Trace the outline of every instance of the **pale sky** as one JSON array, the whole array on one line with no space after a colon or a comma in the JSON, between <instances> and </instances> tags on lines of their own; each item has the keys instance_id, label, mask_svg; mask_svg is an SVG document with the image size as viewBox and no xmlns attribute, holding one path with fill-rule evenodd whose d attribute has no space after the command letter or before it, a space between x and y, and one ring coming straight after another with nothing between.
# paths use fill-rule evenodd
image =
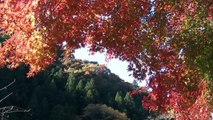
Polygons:
<instances>
[{"instance_id":1,"label":"pale sky","mask_svg":"<svg viewBox=\"0 0 213 120\"><path fill-rule=\"evenodd\" d=\"M105 64L111 71L113 73L117 75L122 79L127 82L128 82L132 83L134 79L132 76L128 76L132 73L130 72L128 72L127 69L128 63L124 61L120 61L119 59L113 59L107 62L106 63L105 57L106 59L106 55L103 53L98 52L93 55L90 55L89 50L89 48L80 48L82 49L77 49L74 54L75 58L78 59L86 60L91 61L95 61L99 63L100 64Z\"/></svg>"}]
</instances>

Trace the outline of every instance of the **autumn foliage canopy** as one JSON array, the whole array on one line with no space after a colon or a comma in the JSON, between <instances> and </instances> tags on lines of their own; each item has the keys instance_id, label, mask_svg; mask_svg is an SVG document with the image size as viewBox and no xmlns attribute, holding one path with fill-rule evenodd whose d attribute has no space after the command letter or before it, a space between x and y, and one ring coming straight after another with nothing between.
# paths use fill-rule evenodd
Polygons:
<instances>
[{"instance_id":1,"label":"autumn foliage canopy","mask_svg":"<svg viewBox=\"0 0 213 120\"><path fill-rule=\"evenodd\" d=\"M213 0L0 0L0 30L1 34L7 34L12 36L1 44L0 51L0 67L6 66L10 68L16 68L22 62L30 66L30 70L27 76L32 76L48 67L57 58L57 49L66 48L67 53L78 48L86 46L90 47L91 52L102 52L106 50L109 58L116 57L129 62L129 71L133 71L134 77L139 80L147 80L147 88L151 89L148 96L142 100L144 106L153 110L172 115L177 119L183 120L190 119L210 119L210 114L212 111L213 94L212 96L213 86ZM68 43L64 48L63 42Z\"/></svg>"}]
</instances>

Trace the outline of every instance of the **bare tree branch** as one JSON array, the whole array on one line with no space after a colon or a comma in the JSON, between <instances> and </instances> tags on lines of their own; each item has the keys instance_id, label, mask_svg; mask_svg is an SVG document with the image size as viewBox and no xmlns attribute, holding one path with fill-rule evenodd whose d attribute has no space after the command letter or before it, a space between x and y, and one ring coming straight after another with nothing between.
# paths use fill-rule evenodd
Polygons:
<instances>
[{"instance_id":1,"label":"bare tree branch","mask_svg":"<svg viewBox=\"0 0 213 120\"><path fill-rule=\"evenodd\" d=\"M15 78L12 82L0 89L0 91L7 89L8 87L15 83L16 79Z\"/></svg>"},{"instance_id":2,"label":"bare tree branch","mask_svg":"<svg viewBox=\"0 0 213 120\"><path fill-rule=\"evenodd\" d=\"M0 109L0 113L3 114L1 113L6 114L12 113L23 112L28 112L31 110L29 109L24 109L14 106L6 106L1 108Z\"/></svg>"},{"instance_id":3,"label":"bare tree branch","mask_svg":"<svg viewBox=\"0 0 213 120\"><path fill-rule=\"evenodd\" d=\"M10 93L0 100L0 103L14 93L12 92Z\"/></svg>"},{"instance_id":4,"label":"bare tree branch","mask_svg":"<svg viewBox=\"0 0 213 120\"><path fill-rule=\"evenodd\" d=\"M10 116L8 114L20 112L28 112L31 110L29 109L24 109L14 106L4 106L6 107L1 107L0 110L0 114L1 120L8 120L6 119ZM13 84L14 84L16 80L15 79L7 85L0 89L0 91L1 91L5 90ZM0 103L13 94L13 92L10 93L1 99L0 98Z\"/></svg>"},{"instance_id":5,"label":"bare tree branch","mask_svg":"<svg viewBox=\"0 0 213 120\"><path fill-rule=\"evenodd\" d=\"M29 109L24 109L14 106L6 106L1 108L0 107L0 112L1 120L5 120L10 116L8 115L6 114L21 112L28 112L31 110Z\"/></svg>"}]
</instances>

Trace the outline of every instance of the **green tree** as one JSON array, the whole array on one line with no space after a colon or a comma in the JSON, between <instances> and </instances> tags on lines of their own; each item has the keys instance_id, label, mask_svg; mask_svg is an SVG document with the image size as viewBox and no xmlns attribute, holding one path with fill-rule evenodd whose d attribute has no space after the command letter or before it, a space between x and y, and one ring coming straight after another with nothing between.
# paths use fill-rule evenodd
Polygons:
<instances>
[{"instance_id":1,"label":"green tree","mask_svg":"<svg viewBox=\"0 0 213 120\"><path fill-rule=\"evenodd\" d=\"M59 89L63 89L66 84L66 79L67 81L66 75L61 67L57 72L55 72L54 76L54 80L56 84L56 85Z\"/></svg>"},{"instance_id":2,"label":"green tree","mask_svg":"<svg viewBox=\"0 0 213 120\"><path fill-rule=\"evenodd\" d=\"M86 94L86 98L91 101L95 99L94 91L90 89L89 89Z\"/></svg>"},{"instance_id":3,"label":"green tree","mask_svg":"<svg viewBox=\"0 0 213 120\"><path fill-rule=\"evenodd\" d=\"M97 90L93 89L89 89L86 93L86 99L92 102L99 101L97 99L99 98L99 94Z\"/></svg>"},{"instance_id":4,"label":"green tree","mask_svg":"<svg viewBox=\"0 0 213 120\"><path fill-rule=\"evenodd\" d=\"M69 74L67 81L66 86L65 86L67 91L70 92L74 91L76 88L77 83L77 79L72 75L74 74Z\"/></svg>"},{"instance_id":5,"label":"green tree","mask_svg":"<svg viewBox=\"0 0 213 120\"><path fill-rule=\"evenodd\" d=\"M124 102L126 105L130 107L133 106L133 101L134 103L132 96L130 96L130 92L127 92L124 98Z\"/></svg>"},{"instance_id":6,"label":"green tree","mask_svg":"<svg viewBox=\"0 0 213 120\"><path fill-rule=\"evenodd\" d=\"M122 105L123 104L123 100L122 95L120 91L118 91L115 96L115 101L118 105Z\"/></svg>"},{"instance_id":7,"label":"green tree","mask_svg":"<svg viewBox=\"0 0 213 120\"><path fill-rule=\"evenodd\" d=\"M51 79L49 85L52 89L56 89L56 84L54 79Z\"/></svg>"},{"instance_id":8,"label":"green tree","mask_svg":"<svg viewBox=\"0 0 213 120\"><path fill-rule=\"evenodd\" d=\"M85 88L86 91L95 89L95 83L94 79L92 79L86 83Z\"/></svg>"},{"instance_id":9,"label":"green tree","mask_svg":"<svg viewBox=\"0 0 213 120\"><path fill-rule=\"evenodd\" d=\"M77 85L76 88L76 90L81 91L81 92L84 91L84 81L82 80L80 80Z\"/></svg>"}]
</instances>

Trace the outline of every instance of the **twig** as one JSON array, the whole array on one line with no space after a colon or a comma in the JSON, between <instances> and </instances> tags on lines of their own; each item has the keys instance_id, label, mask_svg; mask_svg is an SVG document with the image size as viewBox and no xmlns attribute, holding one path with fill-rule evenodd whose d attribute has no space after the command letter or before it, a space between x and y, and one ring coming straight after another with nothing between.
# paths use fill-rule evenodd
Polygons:
<instances>
[{"instance_id":1,"label":"twig","mask_svg":"<svg viewBox=\"0 0 213 120\"><path fill-rule=\"evenodd\" d=\"M0 89L0 91L5 90L6 89L14 83L15 83L16 80L14 79L13 81L4 87Z\"/></svg>"},{"instance_id":2,"label":"twig","mask_svg":"<svg viewBox=\"0 0 213 120\"><path fill-rule=\"evenodd\" d=\"M11 93L7 95L3 98L0 100L0 103L14 93L12 91Z\"/></svg>"}]
</instances>

